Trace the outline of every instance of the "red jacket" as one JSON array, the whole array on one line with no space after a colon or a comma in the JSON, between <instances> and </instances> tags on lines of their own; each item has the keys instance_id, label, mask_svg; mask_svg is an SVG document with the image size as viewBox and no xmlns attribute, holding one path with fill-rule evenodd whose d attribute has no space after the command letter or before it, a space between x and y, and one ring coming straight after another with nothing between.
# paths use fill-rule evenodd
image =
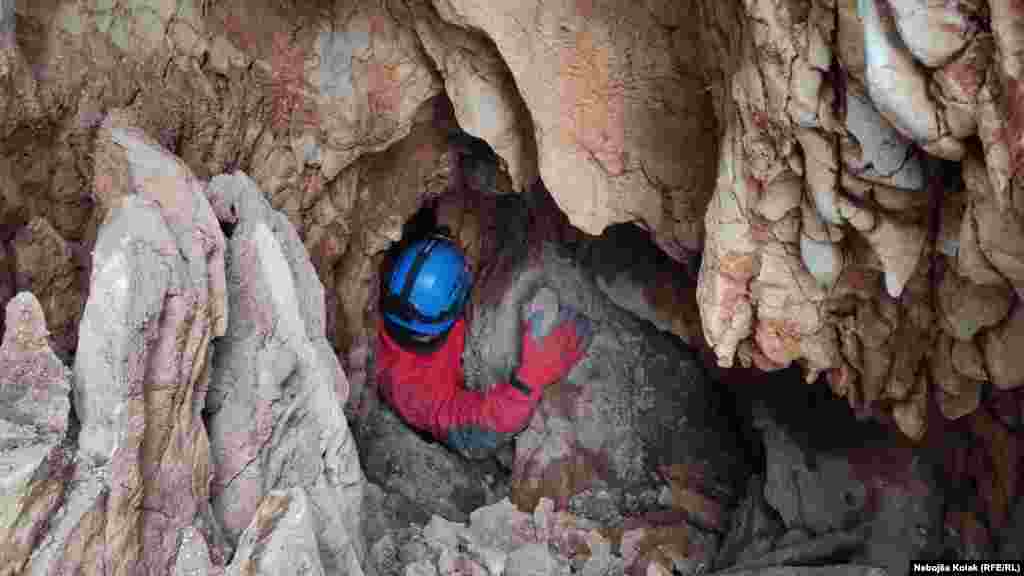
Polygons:
<instances>
[{"instance_id":1,"label":"red jacket","mask_svg":"<svg viewBox=\"0 0 1024 576\"><path fill-rule=\"evenodd\" d=\"M484 393L463 388L464 376L461 359L465 340L465 320L461 317L454 324L445 342L436 350L426 355L405 350L388 335L381 320L378 327L377 382L382 396L408 424L425 432L456 449L471 454L487 453L497 447L499 435L518 433L528 424L534 409L540 400L541 390L533 390L520 383L500 382Z\"/></svg>"}]
</instances>

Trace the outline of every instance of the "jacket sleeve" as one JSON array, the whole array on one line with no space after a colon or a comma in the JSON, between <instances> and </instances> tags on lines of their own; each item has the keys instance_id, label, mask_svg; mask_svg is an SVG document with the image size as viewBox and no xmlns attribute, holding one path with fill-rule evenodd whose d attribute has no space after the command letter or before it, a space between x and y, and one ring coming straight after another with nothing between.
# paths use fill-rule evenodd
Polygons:
<instances>
[{"instance_id":1,"label":"jacket sleeve","mask_svg":"<svg viewBox=\"0 0 1024 576\"><path fill-rule=\"evenodd\" d=\"M429 433L436 439L472 458L485 457L498 448L507 436L521 431L528 424L541 395L541 390L534 390L515 380L499 383L485 393L466 389L461 364L461 355L464 342L464 320L460 320L442 347L429 355L422 355L402 349L380 327L378 354L378 382L383 397L409 425Z\"/></svg>"}]
</instances>

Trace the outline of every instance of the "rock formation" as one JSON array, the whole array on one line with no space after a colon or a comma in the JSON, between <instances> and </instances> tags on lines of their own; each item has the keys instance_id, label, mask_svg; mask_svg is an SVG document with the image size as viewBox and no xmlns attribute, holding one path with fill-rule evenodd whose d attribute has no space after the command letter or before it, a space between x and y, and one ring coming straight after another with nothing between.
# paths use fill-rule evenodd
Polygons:
<instances>
[{"instance_id":1,"label":"rock formation","mask_svg":"<svg viewBox=\"0 0 1024 576\"><path fill-rule=\"evenodd\" d=\"M348 396L348 382L326 337L323 288L296 231L283 214L273 209L255 183L242 173L215 177L205 192L219 220L233 228L227 243L228 327L214 352L207 416L211 446L212 500L217 519L233 545L246 529L269 500L286 498L270 492L293 489L288 498L309 517L317 548L313 556L327 574L357 573L363 555L361 526L363 478L356 448L341 408ZM253 538L260 540L265 527L259 526ZM285 512L265 512L268 518Z\"/></svg>"},{"instance_id":2,"label":"rock formation","mask_svg":"<svg viewBox=\"0 0 1024 576\"><path fill-rule=\"evenodd\" d=\"M764 373L797 366L803 378L843 398L859 417L897 426L922 452L948 444L941 472L947 483L972 487L946 495L945 546L961 558L1011 554L1019 533L1024 375L1024 201L1020 183L1024 13L1014 0L814 0L669 2L398 0L317 3L226 0L91 3L0 0L0 303L14 306L1 363L2 489L11 503L0 520L0 573L223 573L238 544L253 570L276 570L264 544L311 531L324 573L358 562L361 536L349 517L324 512L319 503L336 494L356 510L360 490L381 491L389 514L408 506L407 524L440 512L463 520L505 494L499 465L496 482L384 417L364 430L363 458L384 488L363 485L341 405L353 416L371 414L375 297L381 256L418 208L433 208L466 247L480 286L471 305L480 341L522 282L509 262L542 257L545 240L583 249L580 265L590 271L584 298L612 311L599 350L636 361L620 365L593 358L549 394L543 412L505 463L517 471L518 503L530 509L543 495L580 513L635 511L616 487L638 470L655 475L638 492L706 524L699 468L637 466L620 458L578 458L577 443L662 441L637 431L652 373L675 373L685 385L652 392L665 406L716 385L679 358L671 332L718 363L707 372L766 383ZM837 502L817 501L819 515L793 512L780 481L766 471L773 495L763 503L748 495L734 519L761 540L748 549L730 540L738 531L711 530L743 571L824 554L860 535L836 526ZM680 524L635 519L646 535L613 545L628 567L681 539ZM513 356L507 335L495 350L467 354L474 387L495 380ZM507 550L512 571L564 571L563 557L543 554L534 544ZM798 468L800 486L829 483L835 470L862 469L842 450L822 457L822 469ZM415 502L412 474L457 473L451 485L430 484L438 508ZM234 213L221 197L244 172L257 215ZM811 451L764 421L765 438L794 462ZM449 555L445 564L413 563L412 573L492 570ZM569 486L551 487L529 463L565 472ZM578 478L601 469L601 482L580 499ZM580 409L595 400L599 432L587 431ZM743 474L727 474L737 487L726 500L742 497ZM384 437L401 449L369 453ZM251 351L273 370L238 359ZM836 574L872 572L848 566L827 568ZM269 293L259 306L234 302ZM918 480L939 471L906 468ZM662 255L640 241L644 228ZM416 463L391 477L394 462ZM649 571L672 570L661 557Z\"/></svg>"},{"instance_id":3,"label":"rock formation","mask_svg":"<svg viewBox=\"0 0 1024 576\"><path fill-rule=\"evenodd\" d=\"M66 487L65 482L73 455L64 441L69 429L71 374L47 344L48 330L41 305L31 293L22 292L9 301L6 308L6 329L0 349L0 465L0 497L4 503L0 525L0 573L6 576L21 573L38 540L45 534L51 516L60 507Z\"/></svg>"},{"instance_id":4,"label":"rock formation","mask_svg":"<svg viewBox=\"0 0 1024 576\"><path fill-rule=\"evenodd\" d=\"M209 446L201 415L208 386L211 340L225 332L226 314L223 236L202 191L203 186L181 162L131 125L131 116L120 112L109 115L98 135L96 191L107 213L93 255L92 281L80 328L74 371L74 407L81 424L73 466L69 468L59 508L48 521L46 532L38 536L27 569L34 574L58 574L76 570L106 574L163 573L174 563L179 531L194 526L216 539L209 500Z\"/></svg>"}]
</instances>

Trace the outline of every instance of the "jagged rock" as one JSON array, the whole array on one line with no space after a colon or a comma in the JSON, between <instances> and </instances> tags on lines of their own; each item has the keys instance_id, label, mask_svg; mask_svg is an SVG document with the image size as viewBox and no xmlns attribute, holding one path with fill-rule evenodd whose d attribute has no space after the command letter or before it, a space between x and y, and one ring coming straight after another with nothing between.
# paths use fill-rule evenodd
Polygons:
<instances>
[{"instance_id":1,"label":"jagged rock","mask_svg":"<svg viewBox=\"0 0 1024 576\"><path fill-rule=\"evenodd\" d=\"M891 122L895 128L933 155L952 160L962 159L964 152L964 145L950 135L947 128L938 122L942 117L927 90L927 78L923 70L915 63L909 50L900 40L896 25L901 12L891 13L887 0L858 0L858 13L864 21L866 77L868 90L879 112ZM901 18L905 26L911 24L911 13Z\"/></svg>"},{"instance_id":2,"label":"jagged rock","mask_svg":"<svg viewBox=\"0 0 1024 576\"><path fill-rule=\"evenodd\" d=\"M658 508L658 493L675 469L690 484L686 487L704 498L678 502L681 512L690 504L695 519L714 518L713 511L700 509L699 505L729 502L743 469L735 437L720 416L717 391L699 370L692 353L651 326L612 304L580 265L560 254L554 245L545 245L536 259L517 264L510 276L512 280L497 304L476 309L464 356L467 378L484 387L506 376L518 359L521 306L545 285L558 295L560 306L572 307L591 319L595 336L586 356L565 379L547 390L528 428L517 437L511 499L522 509L533 509L542 497L552 498L562 510L571 504L576 511L600 505L602 491L607 491L611 508L624 517ZM662 478L651 478L656 469Z\"/></svg>"},{"instance_id":3,"label":"jagged rock","mask_svg":"<svg viewBox=\"0 0 1024 576\"><path fill-rule=\"evenodd\" d=\"M567 575L571 573L567 562L560 564L552 555L547 545L533 544L521 547L509 555L505 572L510 576L544 576L560 574Z\"/></svg>"},{"instance_id":4,"label":"jagged rock","mask_svg":"<svg viewBox=\"0 0 1024 576\"><path fill-rule=\"evenodd\" d=\"M74 371L74 405L82 425L76 467L61 509L50 520L48 533L37 543L29 568L33 574L57 574L77 571L116 574L166 572L176 555L179 531L200 523L209 538L213 536L208 499L208 442L201 416L207 390L211 339L224 333L226 321L223 237L199 183L182 163L131 124L131 115L112 113L99 132L97 166L110 168L123 179L109 179L106 171L97 169L97 182L108 211L94 251L92 281L80 328Z\"/></svg>"},{"instance_id":5,"label":"jagged rock","mask_svg":"<svg viewBox=\"0 0 1024 576\"><path fill-rule=\"evenodd\" d=\"M378 573L422 576L430 574L452 575L457 573L486 575L517 574L566 574L580 572L592 576L625 573L622 558L612 554L612 543L598 530L599 526L564 512L554 513L551 500L542 499L532 514L520 512L507 498L500 502L473 511L468 524L449 521L435 514L423 528L416 526L393 531L376 541L371 558ZM659 545L670 544L662 540Z\"/></svg>"},{"instance_id":6,"label":"jagged rock","mask_svg":"<svg viewBox=\"0 0 1024 576\"><path fill-rule=\"evenodd\" d=\"M3 503L0 519L0 574L7 576L21 573L39 537L46 533L50 518L60 505L66 488L65 482L71 469L72 454L65 442L69 422L71 373L49 347L44 313L39 302L31 293L21 292L6 305L6 327L0 352L0 499Z\"/></svg>"},{"instance_id":7,"label":"jagged rock","mask_svg":"<svg viewBox=\"0 0 1024 576\"><path fill-rule=\"evenodd\" d=\"M212 564L208 545L201 532L192 527L188 527L182 531L172 576L209 576L213 574L222 574L224 570L215 568Z\"/></svg>"},{"instance_id":8,"label":"jagged rock","mask_svg":"<svg viewBox=\"0 0 1024 576\"><path fill-rule=\"evenodd\" d=\"M320 561L320 548L315 532L313 506L302 487L293 487L287 490L272 490L265 495L250 524L240 538L237 552L226 572L226 576L323 576L327 574ZM348 574L362 574L356 564Z\"/></svg>"},{"instance_id":9,"label":"jagged rock","mask_svg":"<svg viewBox=\"0 0 1024 576\"><path fill-rule=\"evenodd\" d=\"M273 209L255 183L243 173L215 177L205 192L219 220L234 226L228 244L228 304L231 321L214 354L208 411L213 471L212 499L215 511L230 541L234 544L272 490L299 489L310 502L310 513L324 571L329 574L357 571L364 554L361 528L364 481L355 444L341 408L348 396L348 382L325 336L324 292L298 235L284 214Z\"/></svg>"}]
</instances>

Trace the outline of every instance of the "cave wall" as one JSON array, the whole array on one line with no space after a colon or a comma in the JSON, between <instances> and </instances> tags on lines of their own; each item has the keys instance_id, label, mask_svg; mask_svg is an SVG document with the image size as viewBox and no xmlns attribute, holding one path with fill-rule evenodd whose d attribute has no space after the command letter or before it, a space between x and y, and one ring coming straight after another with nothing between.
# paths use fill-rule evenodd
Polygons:
<instances>
[{"instance_id":1,"label":"cave wall","mask_svg":"<svg viewBox=\"0 0 1024 576\"><path fill-rule=\"evenodd\" d=\"M593 236L615 222L637 221L650 230L656 244L678 262L700 263L696 318L687 299L651 296L656 319L693 343L699 330L720 365L776 370L798 362L809 381L821 378L862 415L891 420L912 439L953 428L979 441L950 466L962 477L974 476L990 518L1004 518L1020 477L1018 442L1006 423L1024 419L1018 351L1024 338L1024 226L1018 170L1021 143L1020 52L1024 14L1012 0L935 3L918 0L648 1L552 0L497 4L451 0L368 0L364 2L203 0L1 1L0 15L0 300L30 289L42 305L57 355L72 357L98 230L108 213L104 191L122 187L125 174L93 161L95 136L107 110L129 108L143 130L183 161L199 180L243 169L296 228L327 290L328 333L356 384L368 350L377 263L407 217L428 200L445 198L443 211L480 265L494 218L473 194L546 189L572 225ZM498 156L499 176L489 185L464 181L466 147L449 137L457 128L485 140ZM970 457L986 466L961 465Z\"/></svg>"}]
</instances>

